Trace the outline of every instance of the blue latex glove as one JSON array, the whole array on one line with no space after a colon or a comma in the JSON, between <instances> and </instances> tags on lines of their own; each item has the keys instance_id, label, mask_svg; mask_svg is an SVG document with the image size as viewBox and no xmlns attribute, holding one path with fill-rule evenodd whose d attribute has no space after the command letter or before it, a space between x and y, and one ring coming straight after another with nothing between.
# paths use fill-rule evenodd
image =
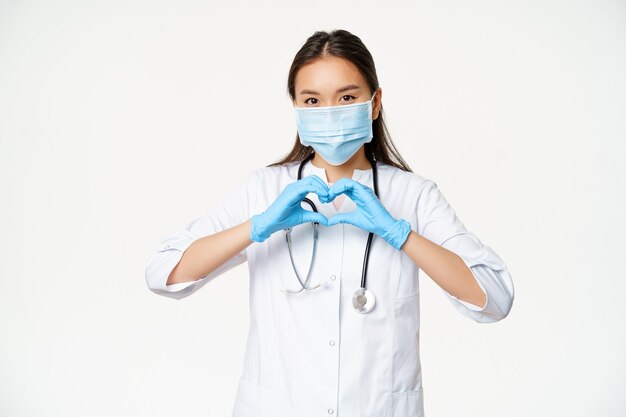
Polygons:
<instances>
[{"instance_id":1,"label":"blue latex glove","mask_svg":"<svg viewBox=\"0 0 626 417\"><path fill-rule=\"evenodd\" d=\"M255 215L251 217L252 224L250 237L251 241L262 242L271 236L270 235L279 230L289 228L307 222L316 222L326 226L329 220L320 213L304 209L301 205L302 201L309 193L314 192L321 198L327 198L328 194L328 186L322 179L315 175L310 175L287 185L272 204L263 212Z\"/></svg>"},{"instance_id":2,"label":"blue latex glove","mask_svg":"<svg viewBox=\"0 0 626 417\"><path fill-rule=\"evenodd\" d=\"M356 203L357 209L348 213L340 213L329 218L327 226L331 226L340 223L348 223L375 234L381 237L399 251L407 239L411 229L410 223L403 219L397 220L390 215L376 195L370 187L348 178L342 178L337 181L329 188L327 197L320 197L320 201L324 203L331 202L337 195L345 194Z\"/></svg>"}]
</instances>

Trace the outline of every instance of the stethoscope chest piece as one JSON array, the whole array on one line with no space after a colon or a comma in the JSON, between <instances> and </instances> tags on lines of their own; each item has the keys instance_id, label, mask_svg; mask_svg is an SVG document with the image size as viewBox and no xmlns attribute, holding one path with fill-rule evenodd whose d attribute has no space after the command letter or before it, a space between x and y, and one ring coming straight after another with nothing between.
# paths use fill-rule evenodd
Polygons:
<instances>
[{"instance_id":1,"label":"stethoscope chest piece","mask_svg":"<svg viewBox=\"0 0 626 417\"><path fill-rule=\"evenodd\" d=\"M354 294L352 300L353 306L355 310L360 313L366 313L370 312L373 308L375 304L375 298L372 292L368 290L363 288L359 288Z\"/></svg>"}]
</instances>

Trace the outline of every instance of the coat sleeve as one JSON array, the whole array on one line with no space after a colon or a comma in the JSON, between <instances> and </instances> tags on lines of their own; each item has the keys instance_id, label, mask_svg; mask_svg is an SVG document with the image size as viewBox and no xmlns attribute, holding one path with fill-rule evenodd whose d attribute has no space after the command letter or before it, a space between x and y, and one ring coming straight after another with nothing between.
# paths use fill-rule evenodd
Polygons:
<instances>
[{"instance_id":1,"label":"coat sleeve","mask_svg":"<svg viewBox=\"0 0 626 417\"><path fill-rule=\"evenodd\" d=\"M241 251L212 272L198 280L166 285L167 280L171 272L178 263L186 249L196 240L240 224L248 220L250 216L250 202L256 198L258 171L253 171L234 189L229 192L204 215L189 222L185 228L166 235L154 248L145 269L145 278L148 288L157 294L179 300L190 295L215 278L247 260L246 248Z\"/></svg>"},{"instance_id":2,"label":"coat sleeve","mask_svg":"<svg viewBox=\"0 0 626 417\"><path fill-rule=\"evenodd\" d=\"M457 254L471 270L478 284L486 296L487 301L484 306L477 306L459 299L442 289L454 307L462 314L480 323L496 322L506 317L511 309L514 298L514 288L512 278L504 262L493 249L483 244L476 235L467 230L439 189L436 183L427 179L418 199L417 208L417 219L418 233L439 245Z\"/></svg>"}]
</instances>

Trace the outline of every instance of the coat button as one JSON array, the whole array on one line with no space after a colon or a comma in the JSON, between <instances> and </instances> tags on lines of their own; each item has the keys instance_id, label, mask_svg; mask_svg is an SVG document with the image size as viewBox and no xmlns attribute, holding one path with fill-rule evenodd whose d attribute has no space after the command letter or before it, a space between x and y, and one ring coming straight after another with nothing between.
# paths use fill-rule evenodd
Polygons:
<instances>
[{"instance_id":1,"label":"coat button","mask_svg":"<svg viewBox=\"0 0 626 417\"><path fill-rule=\"evenodd\" d=\"M330 347L331 346L334 346L335 345L335 341L331 339L329 342Z\"/></svg>"},{"instance_id":2,"label":"coat button","mask_svg":"<svg viewBox=\"0 0 626 417\"><path fill-rule=\"evenodd\" d=\"M328 414L333 414L334 412L335 411L331 408L328 409Z\"/></svg>"},{"instance_id":3,"label":"coat button","mask_svg":"<svg viewBox=\"0 0 626 417\"><path fill-rule=\"evenodd\" d=\"M335 275L331 275L330 278L333 282L336 278L336 276Z\"/></svg>"}]
</instances>

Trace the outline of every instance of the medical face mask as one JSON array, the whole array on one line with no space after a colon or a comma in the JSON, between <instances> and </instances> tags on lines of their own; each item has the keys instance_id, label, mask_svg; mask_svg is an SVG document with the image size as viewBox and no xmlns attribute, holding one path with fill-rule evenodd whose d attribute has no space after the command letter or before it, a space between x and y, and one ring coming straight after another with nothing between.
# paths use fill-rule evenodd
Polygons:
<instances>
[{"instance_id":1,"label":"medical face mask","mask_svg":"<svg viewBox=\"0 0 626 417\"><path fill-rule=\"evenodd\" d=\"M372 116L372 101L376 95L375 93L369 101L344 105L317 107L295 107L296 121L300 142L306 146L311 146L329 163L333 165L341 165L351 158L363 144L371 141L373 137Z\"/></svg>"}]
</instances>

